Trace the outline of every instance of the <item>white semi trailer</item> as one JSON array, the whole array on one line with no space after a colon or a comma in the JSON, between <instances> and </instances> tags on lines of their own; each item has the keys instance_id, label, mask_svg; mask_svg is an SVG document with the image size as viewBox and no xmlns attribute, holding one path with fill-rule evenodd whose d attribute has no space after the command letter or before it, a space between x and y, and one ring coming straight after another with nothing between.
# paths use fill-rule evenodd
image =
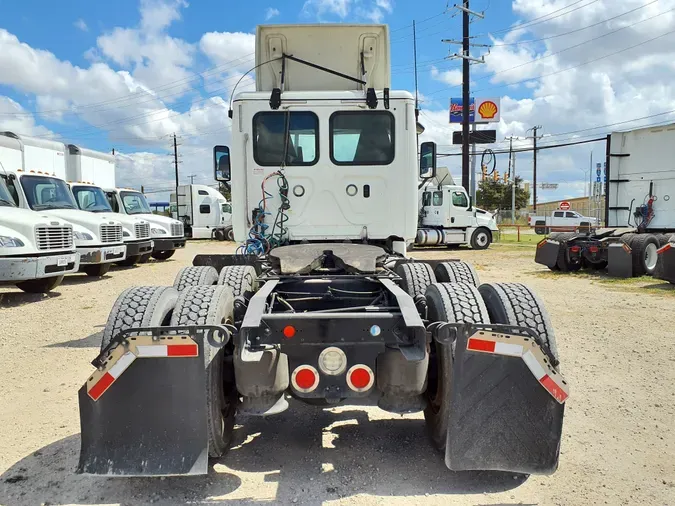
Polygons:
<instances>
[{"instance_id":1,"label":"white semi trailer","mask_svg":"<svg viewBox=\"0 0 675 506\"><path fill-rule=\"evenodd\" d=\"M232 209L226 198L218 190L206 185L190 184L177 187L178 199L175 193L171 193L171 201L176 203L176 213L174 217L184 223L187 237L199 239L234 240L232 225Z\"/></svg>"},{"instance_id":2,"label":"white semi trailer","mask_svg":"<svg viewBox=\"0 0 675 506\"><path fill-rule=\"evenodd\" d=\"M423 412L433 445L444 453L445 464L452 470L488 470L551 474L557 467L568 387L561 375L554 333L544 309L532 290L519 283L481 283L470 265L457 261L423 262L406 257L406 246L413 243L417 228L418 176L432 175L436 168L435 143L423 143L420 150L431 162L418 171L415 99L409 92L390 90L389 30L386 25L325 24L259 26L256 38L256 91L235 94L232 109L232 147L217 146L213 155L217 178L232 179L234 237L242 243L238 254L199 255L178 273L174 286L129 287L116 301L104 330L96 367L78 393L82 440L78 469L80 473L123 476L195 475L209 472L208 456L219 457L229 448L236 416L273 416L289 408L288 397L318 407L372 403L393 413Z\"/></svg>"},{"instance_id":3,"label":"white semi trailer","mask_svg":"<svg viewBox=\"0 0 675 506\"><path fill-rule=\"evenodd\" d=\"M77 272L79 265L79 255L76 251L73 239L73 226L64 220L43 213L17 208L5 184L4 179L0 177L0 285L11 284L28 293L46 293L58 286L66 274ZM4 141L0 136L0 151ZM0 166L0 174L4 173Z\"/></svg>"},{"instance_id":4,"label":"white semi trailer","mask_svg":"<svg viewBox=\"0 0 675 506\"><path fill-rule=\"evenodd\" d=\"M107 273L114 262L123 261L126 257L126 247L123 241L123 226L113 215L88 213L79 209L65 180L66 174L65 145L59 142L19 135L4 131L0 135L7 139L3 142L10 147L2 151L0 155L9 157L6 172L3 177L15 204L22 208L36 211L68 221L73 225L73 233L75 245L80 256L80 270L91 276L100 277ZM20 155L22 164L17 165L16 161ZM7 151L13 151L12 155L7 156Z\"/></svg>"},{"instance_id":5,"label":"white semi trailer","mask_svg":"<svg viewBox=\"0 0 675 506\"><path fill-rule=\"evenodd\" d=\"M651 275L675 283L675 250L672 245L675 226L675 123L666 125L613 133L607 137L605 228L590 233L554 233L539 243L535 257L535 262L548 266L551 270L576 271L582 268L607 269L610 275L620 277Z\"/></svg>"},{"instance_id":6,"label":"white semi trailer","mask_svg":"<svg viewBox=\"0 0 675 506\"><path fill-rule=\"evenodd\" d=\"M149 258L153 250L153 243L151 239L151 227L149 222L141 217L130 216L123 213L114 213L101 186L115 185L115 159L113 155L82 148L71 144L67 146L66 161L66 175L71 190L79 208L84 211L111 215L123 225L123 241L126 247L126 258L116 263L123 266L131 266Z\"/></svg>"}]
</instances>

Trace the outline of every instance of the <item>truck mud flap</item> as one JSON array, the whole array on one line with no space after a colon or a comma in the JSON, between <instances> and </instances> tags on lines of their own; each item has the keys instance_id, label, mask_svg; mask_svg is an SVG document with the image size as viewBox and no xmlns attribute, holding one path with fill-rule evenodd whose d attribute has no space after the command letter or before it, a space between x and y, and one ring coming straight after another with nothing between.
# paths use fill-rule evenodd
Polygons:
<instances>
[{"instance_id":1,"label":"truck mud flap","mask_svg":"<svg viewBox=\"0 0 675 506\"><path fill-rule=\"evenodd\" d=\"M452 408L449 421L445 460L448 468L454 471L473 470L508 471L529 474L551 474L557 469L563 421L564 403L568 395L567 385L562 377L551 365L551 357L537 342L534 336L518 328L494 330L504 326L493 325L481 331L479 326L472 326L469 330L456 332L451 399ZM452 345L447 340L444 346Z\"/></svg>"},{"instance_id":2,"label":"truck mud flap","mask_svg":"<svg viewBox=\"0 0 675 506\"><path fill-rule=\"evenodd\" d=\"M653 277L675 284L675 244L671 243L668 243L658 250L658 259L656 268Z\"/></svg>"},{"instance_id":3,"label":"truck mud flap","mask_svg":"<svg viewBox=\"0 0 675 506\"><path fill-rule=\"evenodd\" d=\"M608 275L612 277L623 278L631 278L633 275L633 263L632 250L626 243L614 243L608 245L608 263L607 267Z\"/></svg>"},{"instance_id":4,"label":"truck mud flap","mask_svg":"<svg viewBox=\"0 0 675 506\"><path fill-rule=\"evenodd\" d=\"M535 255L535 262L539 264L544 265L550 268L554 268L556 266L560 248L562 247L561 243L557 241L549 239L544 239L538 243Z\"/></svg>"},{"instance_id":5,"label":"truck mud flap","mask_svg":"<svg viewBox=\"0 0 675 506\"><path fill-rule=\"evenodd\" d=\"M139 335L108 347L93 363L99 366L78 393L81 429L81 450L77 473L113 476L164 476L206 474L208 469L208 451L206 381L203 336L194 334L190 336L173 335L154 338L150 335Z\"/></svg>"},{"instance_id":6,"label":"truck mud flap","mask_svg":"<svg viewBox=\"0 0 675 506\"><path fill-rule=\"evenodd\" d=\"M259 276L262 272L262 266L260 262L260 258L254 255L222 254L215 254L211 255L207 254L199 254L194 257L193 262L193 266L210 266L215 268L219 273L225 266L244 265L249 265L254 267Z\"/></svg>"}]
</instances>

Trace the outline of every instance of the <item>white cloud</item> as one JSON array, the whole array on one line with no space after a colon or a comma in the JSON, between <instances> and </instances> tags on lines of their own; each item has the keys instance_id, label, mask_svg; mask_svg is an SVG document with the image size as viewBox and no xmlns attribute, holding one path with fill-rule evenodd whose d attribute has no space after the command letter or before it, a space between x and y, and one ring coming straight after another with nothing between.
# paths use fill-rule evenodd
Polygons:
<instances>
[{"instance_id":1,"label":"white cloud","mask_svg":"<svg viewBox=\"0 0 675 506\"><path fill-rule=\"evenodd\" d=\"M314 15L320 19L326 15L333 15L343 19L349 14L352 3L352 0L307 0L303 6L302 13L308 16Z\"/></svg>"},{"instance_id":2,"label":"white cloud","mask_svg":"<svg viewBox=\"0 0 675 506\"><path fill-rule=\"evenodd\" d=\"M81 18L78 19L78 20L74 22L74 26L80 30L84 32L88 32L90 30L89 29L85 21Z\"/></svg>"},{"instance_id":3,"label":"white cloud","mask_svg":"<svg viewBox=\"0 0 675 506\"><path fill-rule=\"evenodd\" d=\"M463 76L462 71L453 69L454 70L439 71L436 66L432 66L431 71L431 77L436 80L443 82L453 87L457 86L461 86L463 80Z\"/></svg>"},{"instance_id":4,"label":"white cloud","mask_svg":"<svg viewBox=\"0 0 675 506\"><path fill-rule=\"evenodd\" d=\"M277 9L272 7L268 7L266 10L265 19L266 21L280 15L280 11Z\"/></svg>"},{"instance_id":5,"label":"white cloud","mask_svg":"<svg viewBox=\"0 0 675 506\"><path fill-rule=\"evenodd\" d=\"M0 96L0 131L9 131L30 136L53 136L54 134L48 129L42 126L37 125L34 117L30 112L25 110L20 104L8 97L4 96Z\"/></svg>"}]
</instances>

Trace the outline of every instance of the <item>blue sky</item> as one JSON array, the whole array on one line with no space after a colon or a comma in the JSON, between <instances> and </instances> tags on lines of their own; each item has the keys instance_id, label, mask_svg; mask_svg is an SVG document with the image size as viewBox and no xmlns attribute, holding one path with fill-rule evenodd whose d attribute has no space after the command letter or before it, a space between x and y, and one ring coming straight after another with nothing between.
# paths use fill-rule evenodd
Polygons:
<instances>
[{"instance_id":1,"label":"blue sky","mask_svg":"<svg viewBox=\"0 0 675 506\"><path fill-rule=\"evenodd\" d=\"M441 38L461 38L461 15L444 1L362 0L324 0L227 2L211 0L119 0L115 2L72 0L66 2L0 0L0 129L60 140L107 152L114 147L118 153L118 184L160 188L172 180L168 147L171 133L177 132L181 139L182 175L197 174L197 182L210 183L210 146L229 141L227 102L232 85L253 65L253 32L257 23L382 22L390 25L393 88L414 90L411 20L417 20L419 77L425 138L438 142L440 151L457 151L449 142L456 127L448 124L448 100L460 93L459 61L443 59L458 48L441 42ZM541 145L594 138L618 128L623 129L672 120L665 112L675 109L675 73L674 0L472 0L471 9L485 12L485 20L475 19L471 26L473 42L493 45L484 65L472 65L472 86L477 96L500 97L502 118L496 127L499 150L506 147L506 136L517 136L515 147L530 147L531 126L543 125ZM605 153L602 143L541 151L539 181L560 183L559 190L540 191L540 200L584 195L591 151L598 160ZM517 159L520 175L532 179L531 156L524 154ZM459 172L459 158L444 159L456 177ZM487 48L473 48L472 55L487 54ZM500 155L498 165L503 171L508 159ZM660 115L651 120L630 121L651 115Z\"/></svg>"}]
</instances>

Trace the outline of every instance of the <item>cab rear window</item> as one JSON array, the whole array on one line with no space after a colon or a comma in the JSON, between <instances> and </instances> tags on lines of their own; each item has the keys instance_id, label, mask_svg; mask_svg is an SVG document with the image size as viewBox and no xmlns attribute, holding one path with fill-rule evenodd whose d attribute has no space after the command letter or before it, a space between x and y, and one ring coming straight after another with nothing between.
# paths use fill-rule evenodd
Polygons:
<instances>
[{"instance_id":1,"label":"cab rear window","mask_svg":"<svg viewBox=\"0 0 675 506\"><path fill-rule=\"evenodd\" d=\"M393 162L395 154L394 137L394 117L389 111L343 111L333 113L330 118L330 154L332 162L337 165L387 165Z\"/></svg>"},{"instance_id":2,"label":"cab rear window","mask_svg":"<svg viewBox=\"0 0 675 506\"><path fill-rule=\"evenodd\" d=\"M254 161L261 166L303 166L312 165L317 162L319 154L319 123L318 118L314 113L307 111L280 111L276 112L260 112L253 117L253 139Z\"/></svg>"}]
</instances>

